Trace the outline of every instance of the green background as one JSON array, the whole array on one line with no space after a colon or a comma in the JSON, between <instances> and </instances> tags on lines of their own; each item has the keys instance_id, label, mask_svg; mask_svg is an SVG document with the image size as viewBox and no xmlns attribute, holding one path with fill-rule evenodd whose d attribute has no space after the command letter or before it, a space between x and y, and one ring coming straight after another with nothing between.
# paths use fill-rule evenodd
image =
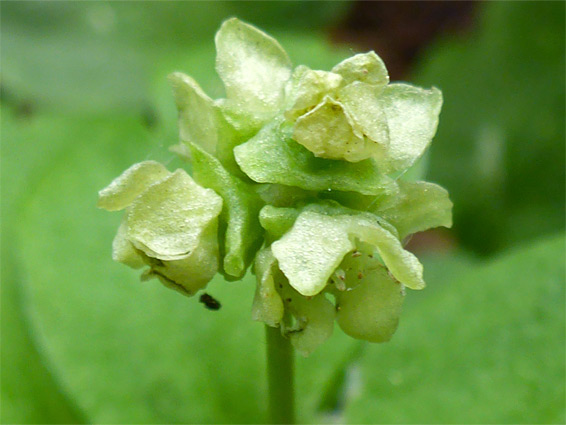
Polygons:
<instances>
[{"instance_id":1,"label":"green background","mask_svg":"<svg viewBox=\"0 0 566 425\"><path fill-rule=\"evenodd\" d=\"M255 282L250 275L241 282L213 281L209 289L224 305L219 312L206 311L201 305L153 282L140 283L136 272L111 261L110 246L121 216L95 209L97 192L131 164L150 158L163 161L171 170L181 165L167 149L176 142L176 114L166 75L179 69L193 75L212 97L222 96L222 85L214 73L214 33L224 18L237 15L277 36L295 63L325 69L362 48L352 44L332 45L328 36L354 6L347 2L13 2L2 4L1 27L1 340L1 423L262 423L266 421L266 385L263 328L249 317ZM297 397L300 421L315 423L565 423L565 285L564 2L490 2L477 6L473 28L464 34L440 36L421 53L407 78L420 85L440 87L445 99L440 126L428 157L428 179L447 187L455 204L453 230L429 233L416 248L425 265L426 291L409 293L398 332L388 345L371 345L352 340L336 329L332 338L308 358L297 358Z\"/></svg>"}]
</instances>

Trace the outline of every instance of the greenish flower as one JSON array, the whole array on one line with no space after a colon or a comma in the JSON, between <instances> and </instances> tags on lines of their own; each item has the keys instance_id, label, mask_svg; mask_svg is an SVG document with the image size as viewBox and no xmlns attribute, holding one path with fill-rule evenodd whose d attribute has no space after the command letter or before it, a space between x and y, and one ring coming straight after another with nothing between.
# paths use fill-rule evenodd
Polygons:
<instances>
[{"instance_id":1,"label":"greenish flower","mask_svg":"<svg viewBox=\"0 0 566 425\"><path fill-rule=\"evenodd\" d=\"M227 280L240 280L251 266L258 282L251 317L273 327L279 327L299 352L307 356L331 335L335 322L350 336L374 342L389 341L397 327L406 288L424 289L422 264L403 245L406 236L437 226L451 226L451 203L445 190L433 183L408 181L399 178L424 154L435 133L442 101L440 90L390 82L384 63L374 52L358 54L336 65L331 71L312 70L302 65L293 70L290 60L276 40L252 26L233 18L224 22L216 36L216 69L225 86L225 98L212 100L190 76L177 72L169 77L179 113L179 144L171 149L191 162L192 178L181 169L171 173L158 163L147 161L133 166L100 193L99 207L127 211L114 242L114 258L132 267L150 266L143 276L157 276L163 283L192 296L218 272Z\"/></svg>"},{"instance_id":2,"label":"greenish flower","mask_svg":"<svg viewBox=\"0 0 566 425\"><path fill-rule=\"evenodd\" d=\"M217 233L218 219L222 206L222 198L213 191L199 186L185 171L180 169L172 173L158 163L151 160L133 165L106 188L100 191L98 206L110 211L125 210L125 215L113 243L113 259L134 268L149 267L144 274L144 278L155 277L159 278L165 286L178 290L187 295L191 295L204 287L216 273L218 268L218 250Z\"/></svg>"}]
</instances>

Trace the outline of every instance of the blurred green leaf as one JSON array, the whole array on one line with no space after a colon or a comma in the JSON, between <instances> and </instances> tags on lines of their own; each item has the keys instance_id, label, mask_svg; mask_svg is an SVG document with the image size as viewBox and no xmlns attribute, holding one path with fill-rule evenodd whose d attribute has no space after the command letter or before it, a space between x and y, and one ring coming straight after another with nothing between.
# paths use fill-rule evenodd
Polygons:
<instances>
[{"instance_id":1,"label":"blurred green leaf","mask_svg":"<svg viewBox=\"0 0 566 425\"><path fill-rule=\"evenodd\" d=\"M445 96L438 133L431 147L429 178L447 188L454 203L454 228L464 244L479 253L486 254L536 236L564 228L565 202L565 55L565 2L485 2L479 9L480 25L477 32L466 38L440 41L424 54L422 68L417 73L419 83L438 86Z\"/></svg>"},{"instance_id":2,"label":"blurred green leaf","mask_svg":"<svg viewBox=\"0 0 566 425\"><path fill-rule=\"evenodd\" d=\"M22 301L21 286L26 274L17 260L18 245L16 241L13 224L18 218L22 199L26 196L26 183L33 181L34 175L42 167L41 159L47 159L60 149L60 139L53 140L51 144L35 145L24 142L31 136L41 134L46 128L57 131L62 131L66 128L61 121L41 120L32 124L22 121L16 126L10 110L3 109L1 123L2 145L1 184L2 188L1 207L3 225L1 244L1 326L2 342L1 359L2 363L0 397L2 407L0 417L0 423L83 423L84 419L74 404L61 389L58 381L51 372L49 363L45 361L30 329ZM20 144L11 143L17 130L20 134Z\"/></svg>"},{"instance_id":3,"label":"blurred green leaf","mask_svg":"<svg viewBox=\"0 0 566 425\"><path fill-rule=\"evenodd\" d=\"M510 253L486 265L469 272L446 273L438 284L442 288L405 312L397 334L389 344L369 347L358 366L358 381L351 379L350 384L358 393L347 406L346 415L350 423L564 423L565 338L564 321L565 237L555 237Z\"/></svg>"},{"instance_id":4,"label":"blurred green leaf","mask_svg":"<svg viewBox=\"0 0 566 425\"><path fill-rule=\"evenodd\" d=\"M18 102L34 102L42 106L63 108L70 110L98 111L112 109L147 109L150 99L150 76L158 69L165 53L175 57L190 53L205 40L213 47L213 35L224 19L236 15L269 31L316 30L336 20L348 6L348 2L327 1L310 4L303 2L232 2L228 1L206 2L42 2L38 3L12 2L3 5L1 18L2 34L1 43L3 96Z\"/></svg>"}]
</instances>

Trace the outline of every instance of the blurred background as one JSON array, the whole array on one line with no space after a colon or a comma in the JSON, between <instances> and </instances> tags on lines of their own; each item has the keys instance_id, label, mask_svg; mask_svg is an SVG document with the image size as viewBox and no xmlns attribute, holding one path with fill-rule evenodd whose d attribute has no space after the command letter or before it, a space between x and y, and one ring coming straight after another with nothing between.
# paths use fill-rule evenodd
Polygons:
<instances>
[{"instance_id":1,"label":"blurred background","mask_svg":"<svg viewBox=\"0 0 566 425\"><path fill-rule=\"evenodd\" d=\"M266 421L266 384L262 325L249 319L255 281L249 276L241 282L214 281L208 289L224 306L216 313L153 282L139 283L138 273L111 261L111 242L121 217L95 209L97 192L130 165L149 158L165 162L171 170L181 165L167 149L177 141L175 106L165 77L174 70L191 74L213 98L222 96L222 86L214 71L214 33L225 18L236 15L277 37L294 62L325 70L351 54L374 49L387 63L392 79L439 87L445 96L440 126L427 158L427 179L448 188L454 203L454 227L417 234L408 246L423 259L428 289L409 293L399 329L390 344L364 344L344 336L339 330L309 358L297 358L297 400L301 421L315 423L565 423L565 4L561 2L244 2L2 2L1 6L1 292L1 423L262 423Z\"/></svg>"}]
</instances>

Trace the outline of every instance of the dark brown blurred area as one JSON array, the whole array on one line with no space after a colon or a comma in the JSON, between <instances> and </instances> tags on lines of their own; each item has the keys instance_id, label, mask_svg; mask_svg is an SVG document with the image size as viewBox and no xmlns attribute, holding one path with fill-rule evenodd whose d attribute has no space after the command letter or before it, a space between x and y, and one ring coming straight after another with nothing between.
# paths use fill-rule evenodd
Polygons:
<instances>
[{"instance_id":1,"label":"dark brown blurred area","mask_svg":"<svg viewBox=\"0 0 566 425\"><path fill-rule=\"evenodd\" d=\"M374 50L384 59L393 80L405 79L413 64L423 49L441 35L446 34L463 34L473 28L476 10L481 2L477 1L356 1L352 7L348 15L338 27L332 31L332 37L335 42L358 45L361 49Z\"/></svg>"}]
</instances>

